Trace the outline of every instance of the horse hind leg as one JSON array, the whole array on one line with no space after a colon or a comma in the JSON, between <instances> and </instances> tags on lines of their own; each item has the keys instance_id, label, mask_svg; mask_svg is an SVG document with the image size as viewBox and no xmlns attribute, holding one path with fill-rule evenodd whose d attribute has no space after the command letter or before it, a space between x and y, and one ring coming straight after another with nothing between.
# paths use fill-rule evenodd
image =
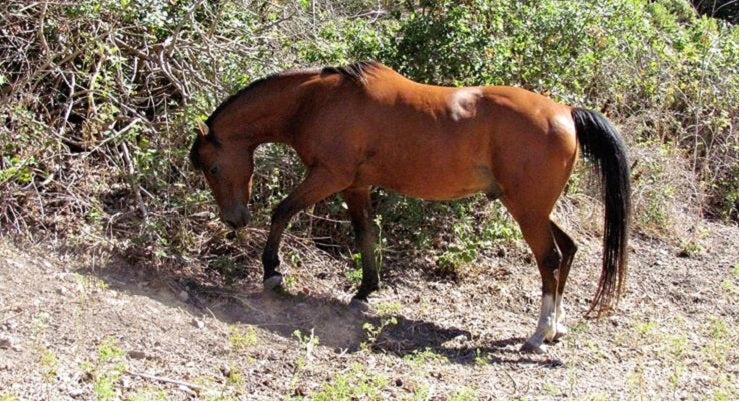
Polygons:
<instances>
[{"instance_id":1,"label":"horse hind leg","mask_svg":"<svg viewBox=\"0 0 740 402\"><path fill-rule=\"evenodd\" d=\"M369 187L363 187L361 188L354 188L343 191L342 195L347 203L348 209L352 223L357 245L361 252L362 274L362 278L361 283L356 295L352 298L352 304L356 305L362 309L366 309L368 296L374 291L379 289L379 277L376 264L375 255L375 243L376 233L370 218L370 198Z\"/></svg>"},{"instance_id":2,"label":"horse hind leg","mask_svg":"<svg viewBox=\"0 0 740 402\"><path fill-rule=\"evenodd\" d=\"M562 255L558 248L550 226L549 216L520 216L514 215L520 226L525 240L534 254L541 277L542 285L541 308L538 323L534 334L528 338L522 347L522 351L538 353L543 353L547 350L543 342L553 340L556 336L557 330L556 296L558 292L558 270L561 265Z\"/></svg>"},{"instance_id":3,"label":"horse hind leg","mask_svg":"<svg viewBox=\"0 0 740 402\"><path fill-rule=\"evenodd\" d=\"M568 333L568 328L563 324L564 314L564 308L562 302L565 284L566 283L574 256L577 251L577 246L570 236L566 233L555 223L550 220L550 227L554 237L556 244L562 255L562 259L560 263L558 275L558 286L555 298L556 332L554 338L555 341Z\"/></svg>"}]
</instances>

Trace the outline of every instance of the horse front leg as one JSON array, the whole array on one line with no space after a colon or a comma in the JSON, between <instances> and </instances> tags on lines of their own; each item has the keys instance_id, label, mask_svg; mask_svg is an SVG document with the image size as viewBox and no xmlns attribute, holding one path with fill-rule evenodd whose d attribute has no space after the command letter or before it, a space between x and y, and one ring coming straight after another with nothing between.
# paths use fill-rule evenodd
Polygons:
<instances>
[{"instance_id":1,"label":"horse front leg","mask_svg":"<svg viewBox=\"0 0 740 402\"><path fill-rule=\"evenodd\" d=\"M347 204L352 223L357 245L361 252L362 274L362 278L360 286L356 294L353 298L352 303L364 308L367 307L368 296L374 291L379 289L379 277L375 255L375 240L377 235L370 217L370 196L369 187L362 187L345 190L342 194Z\"/></svg>"},{"instance_id":2,"label":"horse front leg","mask_svg":"<svg viewBox=\"0 0 740 402\"><path fill-rule=\"evenodd\" d=\"M282 275L277 271L280 261L278 254L282 235L293 216L302 210L347 187L349 180L343 180L322 168L311 168L303 182L276 207L273 213L270 230L262 257L263 267L263 286L268 289L274 289L282 284Z\"/></svg>"}]
</instances>

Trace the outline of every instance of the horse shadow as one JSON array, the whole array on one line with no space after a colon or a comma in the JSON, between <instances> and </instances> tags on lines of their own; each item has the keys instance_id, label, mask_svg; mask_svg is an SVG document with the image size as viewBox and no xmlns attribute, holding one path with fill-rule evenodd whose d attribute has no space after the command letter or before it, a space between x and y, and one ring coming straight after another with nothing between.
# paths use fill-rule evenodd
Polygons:
<instances>
[{"instance_id":1,"label":"horse shadow","mask_svg":"<svg viewBox=\"0 0 740 402\"><path fill-rule=\"evenodd\" d=\"M80 273L96 276L105 282L109 288L132 295L148 297L169 306L183 308L195 316L209 316L228 324L245 324L261 328L287 339L296 339L296 330L304 336L311 334L319 339L321 345L332 348L336 353L353 353L365 347L375 353L393 354L403 358L427 351L443 356L452 363L469 365L479 363L480 356L485 356L486 361L493 364L505 363L532 364L549 367L562 366L560 359L520 353L518 348L526 339L515 337L482 343L472 339L470 331L452 326L444 326L430 321L408 318L399 314L385 315L370 311L361 311L330 295L263 290L261 286L240 284L239 288L204 284L197 279L186 276L168 276L146 270L137 270L117 263L104 267L81 269Z\"/></svg>"}]
</instances>

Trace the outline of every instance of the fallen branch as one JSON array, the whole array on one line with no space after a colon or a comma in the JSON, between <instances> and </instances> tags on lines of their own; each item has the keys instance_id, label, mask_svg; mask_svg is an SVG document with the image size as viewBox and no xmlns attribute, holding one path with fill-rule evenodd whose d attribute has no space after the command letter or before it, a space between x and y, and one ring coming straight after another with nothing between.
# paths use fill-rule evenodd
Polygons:
<instances>
[{"instance_id":1,"label":"fallen branch","mask_svg":"<svg viewBox=\"0 0 740 402\"><path fill-rule=\"evenodd\" d=\"M164 377L155 376L142 373L139 373L128 370L124 372L129 375L139 377L150 380L160 382L173 384L187 387L195 390L202 391L204 390L204 388L196 384L184 381L177 380Z\"/></svg>"}]
</instances>

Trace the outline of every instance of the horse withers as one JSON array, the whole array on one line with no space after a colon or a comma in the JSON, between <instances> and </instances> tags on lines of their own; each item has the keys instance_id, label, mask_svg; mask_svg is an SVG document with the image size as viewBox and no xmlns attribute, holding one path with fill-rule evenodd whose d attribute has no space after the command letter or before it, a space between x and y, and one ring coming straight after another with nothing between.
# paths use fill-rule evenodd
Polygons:
<instances>
[{"instance_id":1,"label":"horse withers","mask_svg":"<svg viewBox=\"0 0 740 402\"><path fill-rule=\"evenodd\" d=\"M281 235L294 214L338 192L346 201L362 259L362 281L352 302L365 304L369 295L378 288L379 280L374 254L376 236L370 218L370 187L377 186L409 196L430 200L451 200L482 192L502 202L518 224L534 255L542 280L541 314L534 333L523 345L522 350L544 352L544 343L564 335L563 291L577 247L572 239L549 217L575 165L580 149L597 167L602 184L605 207L602 274L589 311L602 315L615 307L625 285L627 236L630 211L630 178L625 147L616 129L600 113L559 104L538 94L514 87L490 86L460 88L425 85L410 80L378 62L361 62L346 66L288 72L258 80L223 102L201 126L190 153L193 165L202 170L218 204L221 219L235 229L248 224L255 147L264 143L282 143L291 146L308 169L305 179L275 209L262 259L265 287L272 288L281 284L278 252Z\"/></svg>"}]
</instances>

